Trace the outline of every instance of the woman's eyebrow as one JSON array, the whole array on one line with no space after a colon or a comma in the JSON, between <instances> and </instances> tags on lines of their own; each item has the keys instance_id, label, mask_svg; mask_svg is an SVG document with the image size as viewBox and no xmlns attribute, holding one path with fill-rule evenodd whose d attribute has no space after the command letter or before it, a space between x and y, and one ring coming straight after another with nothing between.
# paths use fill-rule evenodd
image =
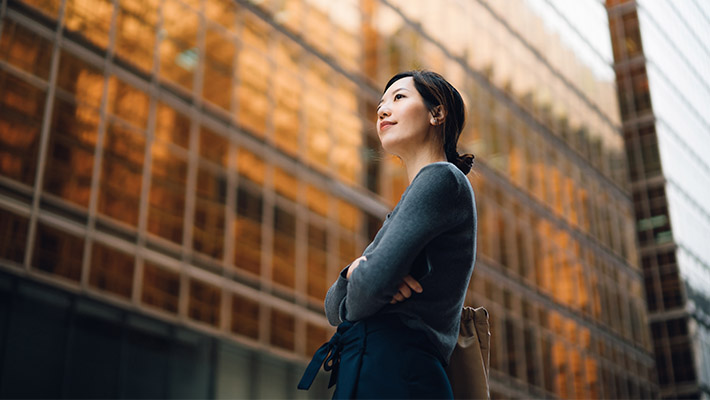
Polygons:
<instances>
[{"instance_id":1,"label":"woman's eyebrow","mask_svg":"<svg viewBox=\"0 0 710 400\"><path fill-rule=\"evenodd\" d=\"M396 89L392 92L392 96L393 95L402 90L409 90L405 87L400 87ZM379 108L383 102L384 100L384 96L379 102L376 109L380 109Z\"/></svg>"}]
</instances>

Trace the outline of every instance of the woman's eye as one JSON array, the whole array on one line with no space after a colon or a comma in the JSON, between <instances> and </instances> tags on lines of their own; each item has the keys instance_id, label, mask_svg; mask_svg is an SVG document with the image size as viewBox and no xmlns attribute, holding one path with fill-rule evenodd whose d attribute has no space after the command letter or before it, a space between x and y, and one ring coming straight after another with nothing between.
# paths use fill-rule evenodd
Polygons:
<instances>
[{"instance_id":1,"label":"woman's eye","mask_svg":"<svg viewBox=\"0 0 710 400\"><path fill-rule=\"evenodd\" d=\"M404 98L404 95L400 94L396 94L394 97L395 100L402 98Z\"/></svg>"}]
</instances>

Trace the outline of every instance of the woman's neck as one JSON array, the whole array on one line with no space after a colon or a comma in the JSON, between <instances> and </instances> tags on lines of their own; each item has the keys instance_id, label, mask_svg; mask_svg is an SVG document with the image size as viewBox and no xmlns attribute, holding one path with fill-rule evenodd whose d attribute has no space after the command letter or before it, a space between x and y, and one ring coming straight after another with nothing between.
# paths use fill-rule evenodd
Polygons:
<instances>
[{"instance_id":1,"label":"woman's neck","mask_svg":"<svg viewBox=\"0 0 710 400\"><path fill-rule=\"evenodd\" d=\"M423 150L410 155L406 158L402 157L404 163L407 171L408 179L410 185L421 169L430 164L442 161L448 161L443 150L437 151L433 151L429 149L421 149Z\"/></svg>"}]
</instances>

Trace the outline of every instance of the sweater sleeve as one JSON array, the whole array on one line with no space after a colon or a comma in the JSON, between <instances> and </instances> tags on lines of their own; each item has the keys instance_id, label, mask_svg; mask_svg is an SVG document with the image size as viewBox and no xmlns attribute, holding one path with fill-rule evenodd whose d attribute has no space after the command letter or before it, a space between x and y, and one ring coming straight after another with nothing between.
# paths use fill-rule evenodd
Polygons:
<instances>
[{"instance_id":1,"label":"sweater sleeve","mask_svg":"<svg viewBox=\"0 0 710 400\"><path fill-rule=\"evenodd\" d=\"M349 267L348 264L340 273L336 281L329 289L326 295L324 305L326 316L330 324L334 326L338 325L343 321L344 317L341 312L344 307L344 303L347 293L348 280L346 278L347 271Z\"/></svg>"},{"instance_id":2,"label":"sweater sleeve","mask_svg":"<svg viewBox=\"0 0 710 400\"><path fill-rule=\"evenodd\" d=\"M365 252L366 261L362 261L349 278L344 307L345 319L352 321L360 320L374 314L389 302L396 293L403 279L410 271L414 259L431 240L454 227L461 222L460 207L462 188L451 165L430 165L423 168L413 182L390 219L388 229L380 232L382 236L376 239L378 243Z\"/></svg>"}]
</instances>

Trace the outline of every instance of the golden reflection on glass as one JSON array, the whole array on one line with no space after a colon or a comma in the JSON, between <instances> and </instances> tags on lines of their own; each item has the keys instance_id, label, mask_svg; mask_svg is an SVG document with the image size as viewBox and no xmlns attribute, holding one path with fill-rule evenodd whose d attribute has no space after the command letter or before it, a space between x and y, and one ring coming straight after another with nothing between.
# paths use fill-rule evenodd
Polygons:
<instances>
[{"instance_id":1,"label":"golden reflection on glass","mask_svg":"<svg viewBox=\"0 0 710 400\"><path fill-rule=\"evenodd\" d=\"M329 210L329 203L330 197L327 192L325 192L312 185L308 185L306 189L306 202L309 209L313 211L322 216L327 217Z\"/></svg>"},{"instance_id":2,"label":"golden reflection on glass","mask_svg":"<svg viewBox=\"0 0 710 400\"><path fill-rule=\"evenodd\" d=\"M17 215L1 208L0 209L0 258L12 261L19 264L24 261L29 224L29 219L25 217Z\"/></svg>"},{"instance_id":3,"label":"golden reflection on glass","mask_svg":"<svg viewBox=\"0 0 710 400\"><path fill-rule=\"evenodd\" d=\"M295 317L287 313L271 308L270 329L270 344L286 350L293 351L295 347Z\"/></svg>"},{"instance_id":4,"label":"golden reflection on glass","mask_svg":"<svg viewBox=\"0 0 710 400\"><path fill-rule=\"evenodd\" d=\"M96 45L104 49L108 47L109 34L111 19L113 12L113 1L109 0L67 0L65 8L65 28L80 34Z\"/></svg>"},{"instance_id":5,"label":"golden reflection on glass","mask_svg":"<svg viewBox=\"0 0 710 400\"><path fill-rule=\"evenodd\" d=\"M347 202L343 200L337 200L338 210L338 221L342 227L353 232L359 232L363 218L363 214L358 208Z\"/></svg>"},{"instance_id":6,"label":"golden reflection on glass","mask_svg":"<svg viewBox=\"0 0 710 400\"><path fill-rule=\"evenodd\" d=\"M281 284L290 288L294 288L295 276L295 244L296 222L296 216L290 212L277 205L274 209L273 241L272 264L272 281Z\"/></svg>"},{"instance_id":7,"label":"golden reflection on glass","mask_svg":"<svg viewBox=\"0 0 710 400\"><path fill-rule=\"evenodd\" d=\"M331 150L332 142L329 131L331 109L330 92L328 80L329 72L329 67L311 56L306 69L306 88L304 96L304 103L306 146L306 162L324 172L329 170L329 155Z\"/></svg>"},{"instance_id":8,"label":"golden reflection on glass","mask_svg":"<svg viewBox=\"0 0 710 400\"><path fill-rule=\"evenodd\" d=\"M263 55L268 54L268 43L271 32L271 28L251 13L244 13L243 18L243 27L240 37L243 45L239 52L238 61L237 116L238 122L252 134L261 137L265 136L268 116L273 110L269 100L269 84L272 80L272 67L270 61Z\"/></svg>"},{"instance_id":9,"label":"golden reflection on glass","mask_svg":"<svg viewBox=\"0 0 710 400\"><path fill-rule=\"evenodd\" d=\"M259 302L237 294L232 294L231 311L231 332L254 339L258 339L259 333Z\"/></svg>"},{"instance_id":10,"label":"golden reflection on glass","mask_svg":"<svg viewBox=\"0 0 710 400\"><path fill-rule=\"evenodd\" d=\"M189 142L190 128L190 119L185 115L177 111L164 103L159 103L157 110L157 114L155 132L155 138L165 143L173 143L187 150Z\"/></svg>"},{"instance_id":11,"label":"golden reflection on glass","mask_svg":"<svg viewBox=\"0 0 710 400\"><path fill-rule=\"evenodd\" d=\"M104 77L102 71L68 52L63 50L61 54L60 64L57 77L57 86L62 89L68 92L78 100L97 108L100 106L103 90Z\"/></svg>"},{"instance_id":12,"label":"golden reflection on glass","mask_svg":"<svg viewBox=\"0 0 710 400\"><path fill-rule=\"evenodd\" d=\"M80 280L82 267L82 258L84 247L84 239L47 225L38 222L35 241L34 253L32 259L32 266L37 269L77 282Z\"/></svg>"},{"instance_id":13,"label":"golden reflection on glass","mask_svg":"<svg viewBox=\"0 0 710 400\"><path fill-rule=\"evenodd\" d=\"M593 358L588 356L584 358L584 368L586 375L583 379L587 382L589 390L589 397L587 398L596 399L601 398L601 395L599 391L598 371L597 366L597 361Z\"/></svg>"},{"instance_id":14,"label":"golden reflection on glass","mask_svg":"<svg viewBox=\"0 0 710 400\"><path fill-rule=\"evenodd\" d=\"M338 253L340 264L337 268L341 269L348 265L358 257L360 256L354 238L353 234L349 232L342 232L339 238L338 245Z\"/></svg>"},{"instance_id":15,"label":"golden reflection on glass","mask_svg":"<svg viewBox=\"0 0 710 400\"><path fill-rule=\"evenodd\" d=\"M101 169L101 175L99 183L98 212L133 226L137 226L140 194L142 185L142 173L145 150L145 139L144 135L117 122L110 122L107 128L104 141L104 151Z\"/></svg>"},{"instance_id":16,"label":"golden reflection on glass","mask_svg":"<svg viewBox=\"0 0 710 400\"><path fill-rule=\"evenodd\" d=\"M274 137L274 144L284 152L296 157L299 153L300 117L299 113L303 89L299 75L299 63L300 53L298 47L288 39L284 38L276 44L274 57L277 67L274 79L274 87L275 107L273 111Z\"/></svg>"},{"instance_id":17,"label":"golden reflection on glass","mask_svg":"<svg viewBox=\"0 0 710 400\"><path fill-rule=\"evenodd\" d=\"M553 371L556 372L555 383L556 392L560 398L571 398L573 397L572 393L569 393L567 385L568 366L568 354L566 346L562 341L556 340L552 346Z\"/></svg>"},{"instance_id":18,"label":"golden reflection on glass","mask_svg":"<svg viewBox=\"0 0 710 400\"><path fill-rule=\"evenodd\" d=\"M191 278L189 288L188 315L191 319L209 324L216 327L219 326L220 318L221 292L219 287L193 279Z\"/></svg>"},{"instance_id":19,"label":"golden reflection on glass","mask_svg":"<svg viewBox=\"0 0 710 400\"><path fill-rule=\"evenodd\" d=\"M130 63L146 72L151 72L153 65L153 55L156 37L156 27L158 19L158 7L161 0L122 0L119 5L116 27L115 52L119 59Z\"/></svg>"},{"instance_id":20,"label":"golden reflection on glass","mask_svg":"<svg viewBox=\"0 0 710 400\"><path fill-rule=\"evenodd\" d=\"M123 252L108 246L101 243L95 242L92 247L89 281L90 285L101 290L129 299L131 298L132 292L134 269L134 256Z\"/></svg>"},{"instance_id":21,"label":"golden reflection on glass","mask_svg":"<svg viewBox=\"0 0 710 400\"><path fill-rule=\"evenodd\" d=\"M322 10L320 7L328 8L329 3L322 3L317 5L311 1L305 13L305 22L304 35L307 41L320 53L328 55L331 48L332 26L326 10Z\"/></svg>"},{"instance_id":22,"label":"golden reflection on glass","mask_svg":"<svg viewBox=\"0 0 710 400\"><path fill-rule=\"evenodd\" d=\"M299 187L301 181L295 177L284 170L278 167L274 167L274 187L276 192L281 195L292 200L296 201L298 197Z\"/></svg>"},{"instance_id":23,"label":"golden reflection on glass","mask_svg":"<svg viewBox=\"0 0 710 400\"><path fill-rule=\"evenodd\" d=\"M261 137L265 137L268 117L274 109L269 100L269 83L272 79L270 62L258 51L245 46L239 53L238 62L238 69L239 77L237 93L238 99L237 119L242 126L249 130L251 134Z\"/></svg>"},{"instance_id":24,"label":"golden reflection on glass","mask_svg":"<svg viewBox=\"0 0 710 400\"><path fill-rule=\"evenodd\" d=\"M305 355L310 356L314 354L322 344L329 341L331 335L329 331L322 327L307 323L306 326L306 344Z\"/></svg>"},{"instance_id":25,"label":"golden reflection on glass","mask_svg":"<svg viewBox=\"0 0 710 400\"><path fill-rule=\"evenodd\" d=\"M234 222L235 251L234 258L234 263L237 268L247 271L257 276L260 276L261 266L261 255L263 204L261 193L251 191L241 186L237 190L237 195L236 218Z\"/></svg>"},{"instance_id":26,"label":"golden reflection on glass","mask_svg":"<svg viewBox=\"0 0 710 400\"><path fill-rule=\"evenodd\" d=\"M237 14L240 11L237 3L231 0L206 0L205 7L205 14L208 20L215 22L230 31L235 33L236 27L235 23Z\"/></svg>"},{"instance_id":27,"label":"golden reflection on glass","mask_svg":"<svg viewBox=\"0 0 710 400\"><path fill-rule=\"evenodd\" d=\"M118 116L140 128L145 129L147 124L149 108L149 98L147 94L131 85L120 80L114 76L110 77L108 87L108 111L112 114Z\"/></svg>"},{"instance_id":28,"label":"golden reflection on glass","mask_svg":"<svg viewBox=\"0 0 710 400\"><path fill-rule=\"evenodd\" d=\"M281 0L274 2L272 7L273 9L274 20L278 23L286 27L290 30L300 34L304 10L304 0Z\"/></svg>"},{"instance_id":29,"label":"golden reflection on glass","mask_svg":"<svg viewBox=\"0 0 710 400\"><path fill-rule=\"evenodd\" d=\"M45 80L49 78L52 50L52 43L48 40L10 19L4 19L0 36L0 59L26 72Z\"/></svg>"},{"instance_id":30,"label":"golden reflection on glass","mask_svg":"<svg viewBox=\"0 0 710 400\"><path fill-rule=\"evenodd\" d=\"M200 167L198 171L193 228L193 249L216 259L222 258L224 244L225 222L226 178L222 173L209 168Z\"/></svg>"},{"instance_id":31,"label":"golden reflection on glass","mask_svg":"<svg viewBox=\"0 0 710 400\"><path fill-rule=\"evenodd\" d=\"M331 10L331 16L334 20L333 45L334 58L347 69L355 71L360 69L360 62L362 55L362 49L360 36L362 27L361 13L358 5L345 3L337 6L333 6Z\"/></svg>"},{"instance_id":32,"label":"golden reflection on glass","mask_svg":"<svg viewBox=\"0 0 710 400\"><path fill-rule=\"evenodd\" d=\"M362 144L362 124L358 112L357 87L344 80L339 80L340 85L335 92L333 111L333 120L338 122L333 127L334 147L332 153L332 158L338 177L345 182L353 184L357 183L362 169L362 160L360 156L360 151Z\"/></svg>"},{"instance_id":33,"label":"golden reflection on glass","mask_svg":"<svg viewBox=\"0 0 710 400\"><path fill-rule=\"evenodd\" d=\"M35 180L37 156L39 145L39 135L42 124L46 92L31 85L0 69L0 173L4 176L31 186Z\"/></svg>"},{"instance_id":34,"label":"golden reflection on glass","mask_svg":"<svg viewBox=\"0 0 710 400\"><path fill-rule=\"evenodd\" d=\"M96 144L99 119L98 111L90 107L81 105L55 98L47 159L45 169L44 190L84 207L88 207L91 188L92 171L94 160L94 149Z\"/></svg>"},{"instance_id":35,"label":"golden reflection on glass","mask_svg":"<svg viewBox=\"0 0 710 400\"><path fill-rule=\"evenodd\" d=\"M163 16L163 23L161 33L161 39L159 47L160 63L160 76L188 91L192 91L194 73L197 69L201 54L197 48L197 34L200 23L197 14L176 0L166 0L160 8Z\"/></svg>"},{"instance_id":36,"label":"golden reflection on glass","mask_svg":"<svg viewBox=\"0 0 710 400\"><path fill-rule=\"evenodd\" d=\"M325 297L330 284L326 282L327 276L327 233L325 229L317 225L309 224L308 229L308 248L307 263L308 267L307 294L316 301L322 301Z\"/></svg>"},{"instance_id":37,"label":"golden reflection on glass","mask_svg":"<svg viewBox=\"0 0 710 400\"><path fill-rule=\"evenodd\" d=\"M266 172L266 166L263 159L250 151L239 147L237 157L237 170L240 176L249 180L250 181L259 185L263 185L264 183Z\"/></svg>"},{"instance_id":38,"label":"golden reflection on glass","mask_svg":"<svg viewBox=\"0 0 710 400\"><path fill-rule=\"evenodd\" d=\"M23 2L37 9L43 13L53 18L53 19L57 19L60 6L61 6L61 2L54 0L24 0Z\"/></svg>"},{"instance_id":39,"label":"golden reflection on glass","mask_svg":"<svg viewBox=\"0 0 710 400\"><path fill-rule=\"evenodd\" d=\"M149 232L179 244L182 243L183 227L183 221L185 202L187 170L187 162L184 156L180 155L165 143L156 140L151 149L152 154L151 183L149 198L148 225Z\"/></svg>"},{"instance_id":40,"label":"golden reflection on glass","mask_svg":"<svg viewBox=\"0 0 710 400\"><path fill-rule=\"evenodd\" d=\"M177 315L180 292L180 278L178 274L174 272L149 262L144 263L143 278L143 284L141 300L143 304L149 305Z\"/></svg>"},{"instance_id":41,"label":"golden reflection on glass","mask_svg":"<svg viewBox=\"0 0 710 400\"><path fill-rule=\"evenodd\" d=\"M229 148L229 141L226 137L215 132L205 127L201 127L199 137L199 152L200 156L222 167L226 168Z\"/></svg>"},{"instance_id":42,"label":"golden reflection on glass","mask_svg":"<svg viewBox=\"0 0 710 400\"><path fill-rule=\"evenodd\" d=\"M209 26L206 31L204 55L205 59L203 81L203 97L210 102L226 111L231 111L231 103L232 93L235 50L234 38L220 29Z\"/></svg>"}]
</instances>

